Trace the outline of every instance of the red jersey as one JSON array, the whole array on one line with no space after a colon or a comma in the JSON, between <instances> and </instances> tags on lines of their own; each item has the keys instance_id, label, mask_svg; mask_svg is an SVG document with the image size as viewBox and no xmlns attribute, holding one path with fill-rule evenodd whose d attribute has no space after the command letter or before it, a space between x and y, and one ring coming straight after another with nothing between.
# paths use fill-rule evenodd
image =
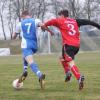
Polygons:
<instances>
[{"instance_id":1,"label":"red jersey","mask_svg":"<svg viewBox=\"0 0 100 100\"><path fill-rule=\"evenodd\" d=\"M77 22L75 22L77 21L71 18L67 18L69 17L65 18L61 17L59 18L53 19L45 23L46 26L57 26L55 27L59 28L60 31L62 36L62 41L63 45L66 44L78 47L80 46L80 34Z\"/></svg>"}]
</instances>

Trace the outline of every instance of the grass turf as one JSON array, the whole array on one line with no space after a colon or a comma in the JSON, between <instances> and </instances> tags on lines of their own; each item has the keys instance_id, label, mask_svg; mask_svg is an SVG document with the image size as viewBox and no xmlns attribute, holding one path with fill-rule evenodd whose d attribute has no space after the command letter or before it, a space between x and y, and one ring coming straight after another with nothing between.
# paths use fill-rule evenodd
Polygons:
<instances>
[{"instance_id":1,"label":"grass turf","mask_svg":"<svg viewBox=\"0 0 100 100\"><path fill-rule=\"evenodd\" d=\"M79 67L82 74L83 73L85 76L85 88L81 91L78 90L78 83L74 77L72 77L72 79L70 83L65 83L64 80L64 74L62 66L60 64L59 59L59 55L56 54L52 55L35 55L34 58L37 63L38 63L39 67L46 75L46 85L45 90L41 90L38 82L38 78L34 75L30 69L29 67L28 72L29 73L27 78L24 82L24 85L22 89L21 90L17 90L13 89L12 85L12 81L20 76L22 72L22 61L21 56L16 56L0 57L0 100L100 100L100 52L94 52L96 53L91 52L93 53L80 53L76 58L76 63Z\"/></svg>"}]
</instances>

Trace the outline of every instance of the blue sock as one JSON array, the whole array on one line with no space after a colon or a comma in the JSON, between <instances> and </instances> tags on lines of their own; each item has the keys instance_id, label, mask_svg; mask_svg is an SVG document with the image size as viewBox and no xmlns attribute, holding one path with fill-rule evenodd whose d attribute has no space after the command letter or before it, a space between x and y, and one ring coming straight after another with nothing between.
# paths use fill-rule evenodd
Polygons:
<instances>
[{"instance_id":1,"label":"blue sock","mask_svg":"<svg viewBox=\"0 0 100 100\"><path fill-rule=\"evenodd\" d=\"M30 66L33 72L40 78L42 74L38 67L38 65L34 63L33 62Z\"/></svg>"}]
</instances>

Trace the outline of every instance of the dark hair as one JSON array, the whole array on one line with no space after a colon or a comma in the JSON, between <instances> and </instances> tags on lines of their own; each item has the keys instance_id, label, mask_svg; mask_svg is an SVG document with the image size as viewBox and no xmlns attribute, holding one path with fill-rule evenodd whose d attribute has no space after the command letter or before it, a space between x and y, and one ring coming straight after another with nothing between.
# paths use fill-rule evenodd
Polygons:
<instances>
[{"instance_id":1,"label":"dark hair","mask_svg":"<svg viewBox=\"0 0 100 100\"><path fill-rule=\"evenodd\" d=\"M30 14L28 10L24 10L24 12L23 10L21 16L25 16L30 15Z\"/></svg>"},{"instance_id":2,"label":"dark hair","mask_svg":"<svg viewBox=\"0 0 100 100\"><path fill-rule=\"evenodd\" d=\"M68 17L69 15L69 13L67 9L63 9L65 10L60 10L62 11L58 12L58 15L63 15L64 17Z\"/></svg>"}]
</instances>

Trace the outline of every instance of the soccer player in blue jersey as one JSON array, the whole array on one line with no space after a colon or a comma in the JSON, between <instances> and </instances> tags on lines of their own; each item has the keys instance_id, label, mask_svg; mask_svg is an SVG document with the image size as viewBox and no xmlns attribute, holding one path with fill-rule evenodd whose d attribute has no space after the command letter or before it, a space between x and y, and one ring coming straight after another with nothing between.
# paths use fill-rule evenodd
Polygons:
<instances>
[{"instance_id":1,"label":"soccer player in blue jersey","mask_svg":"<svg viewBox=\"0 0 100 100\"><path fill-rule=\"evenodd\" d=\"M38 48L37 43L37 32L36 32L38 27L41 27L42 25L41 21L39 19L35 19L31 17L30 13L26 10L22 12L21 16L22 20L21 21L16 27L15 34L14 32L12 36L14 40L20 32L22 36L21 48L22 50L23 60L23 64L24 70L22 75L19 79L19 83L21 83L26 78L28 73L27 72L27 68L28 64L30 66L32 71L38 76L41 88L43 89L44 88L44 84L45 74L44 74L39 70L38 65L34 62L33 58L33 54L35 54L36 53Z\"/></svg>"}]
</instances>

